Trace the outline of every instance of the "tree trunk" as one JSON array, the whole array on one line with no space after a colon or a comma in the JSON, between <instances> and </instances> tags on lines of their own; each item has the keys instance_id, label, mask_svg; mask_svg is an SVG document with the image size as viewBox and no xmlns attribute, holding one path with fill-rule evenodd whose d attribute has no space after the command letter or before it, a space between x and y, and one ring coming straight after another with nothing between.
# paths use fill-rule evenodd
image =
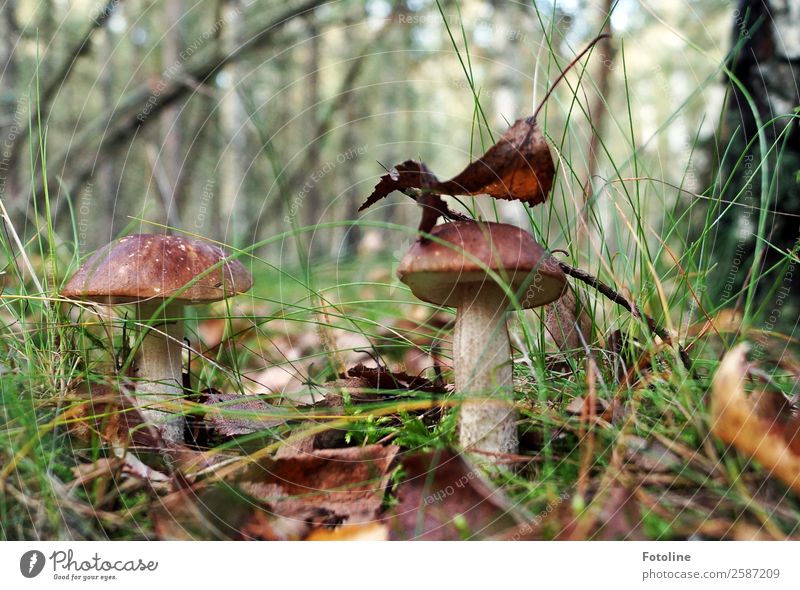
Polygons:
<instances>
[{"instance_id":1,"label":"tree trunk","mask_svg":"<svg viewBox=\"0 0 800 590\"><path fill-rule=\"evenodd\" d=\"M27 128L27 102L20 98L17 93L18 79L18 71L16 50L20 35L19 27L17 21L17 0L8 0L2 11L3 16L0 22L0 34L2 41L0 60L0 111L0 136L4 145L8 142L15 143L17 135L23 135ZM17 167L13 166L10 157L4 154L0 166L0 197L10 202L17 201L14 197L17 190Z\"/></svg>"},{"instance_id":2,"label":"tree trunk","mask_svg":"<svg viewBox=\"0 0 800 590\"><path fill-rule=\"evenodd\" d=\"M747 287L752 281L754 294L760 299L776 299L770 292L775 288L787 288L792 295L786 303L797 309L795 302L800 291L800 277L784 276L786 264L771 272L766 271L786 258L776 248L784 252L796 248L798 238L796 216L800 211L800 185L795 174L800 167L800 139L796 122L791 116L800 101L797 79L800 75L800 0L740 0L734 13L732 41L733 55L728 66L743 88L732 81L724 113L724 124L720 134L719 154L728 149L728 156L721 162L718 188L730 184L724 192L715 195L723 201L737 201L718 226L714 257L720 264L712 290L723 302L748 299ZM759 143L759 129L763 125L766 150L777 144L765 155ZM759 225L764 228L763 240L758 239ZM718 205L720 213L728 206L725 202ZM767 246L765 240L777 248ZM788 310L783 306L784 317ZM755 272L751 272L755 260Z\"/></svg>"},{"instance_id":3,"label":"tree trunk","mask_svg":"<svg viewBox=\"0 0 800 590\"><path fill-rule=\"evenodd\" d=\"M248 239L246 233L249 225L245 215L245 194L242 190L245 168L247 162L246 153L245 129L246 113L237 92L241 74L241 69L237 63L232 63L225 67L226 78L229 82L221 99L220 112L220 119L224 141L218 171L220 182L220 199L222 231L222 240L229 244L238 246ZM242 12L244 8L240 0L231 0L226 8L226 28L223 32L223 44L226 52L235 52L242 41L244 20Z\"/></svg>"},{"instance_id":4,"label":"tree trunk","mask_svg":"<svg viewBox=\"0 0 800 590\"><path fill-rule=\"evenodd\" d=\"M183 149L184 143L180 116L183 106L181 102L175 102L166 107L162 113L161 122L163 141L161 147L160 162L169 185L169 200L165 205L177 213L179 219L181 210L180 204L175 200L178 195L177 184L183 160ZM183 47L185 27L183 23L184 11L184 0L171 0L164 4L164 14L166 26L169 27L164 40L162 71L170 71L174 67L179 67L181 62L180 53Z\"/></svg>"}]
</instances>

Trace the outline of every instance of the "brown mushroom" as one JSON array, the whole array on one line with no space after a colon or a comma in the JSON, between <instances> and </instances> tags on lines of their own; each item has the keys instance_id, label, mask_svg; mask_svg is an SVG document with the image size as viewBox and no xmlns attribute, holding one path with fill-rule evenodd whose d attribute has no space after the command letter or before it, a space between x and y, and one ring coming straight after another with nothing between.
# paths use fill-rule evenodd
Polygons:
<instances>
[{"instance_id":1,"label":"brown mushroom","mask_svg":"<svg viewBox=\"0 0 800 590\"><path fill-rule=\"evenodd\" d=\"M182 395L181 379L183 326L183 307L187 305L213 302L247 291L252 285L252 276L238 260L228 260L220 248L204 242L178 236L141 234L124 237L95 252L69 280L62 291L63 297L107 305L136 304L138 321L148 326L136 354L137 375L141 380L137 385L137 395L142 395L142 406ZM164 439L171 442L181 440L183 435L183 420L162 411L144 408L141 412L147 421L157 425Z\"/></svg>"},{"instance_id":2,"label":"brown mushroom","mask_svg":"<svg viewBox=\"0 0 800 590\"><path fill-rule=\"evenodd\" d=\"M505 317L511 301L501 284L505 284L516 297L521 308L539 307L560 297L566 287L566 278L558 265L530 234L517 227L507 224L459 221L436 226L430 233L432 239L417 241L400 263L397 274L418 298L437 305L455 307L457 311L453 342L455 391L466 398L460 411L459 430L460 445L465 449L496 453L513 453L517 451L516 416L511 402L513 398L511 353ZM489 272L496 272L497 281Z\"/></svg>"}]
</instances>

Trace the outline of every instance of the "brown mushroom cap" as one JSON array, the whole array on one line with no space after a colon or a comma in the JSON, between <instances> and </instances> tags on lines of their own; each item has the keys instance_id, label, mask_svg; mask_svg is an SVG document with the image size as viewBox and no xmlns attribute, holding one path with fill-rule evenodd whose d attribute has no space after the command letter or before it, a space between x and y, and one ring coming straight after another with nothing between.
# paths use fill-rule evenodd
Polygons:
<instances>
[{"instance_id":1,"label":"brown mushroom cap","mask_svg":"<svg viewBox=\"0 0 800 590\"><path fill-rule=\"evenodd\" d=\"M227 257L220 248L204 242L183 237L151 234L139 234L124 237L102 248L89 257L84 264L69 280L61 293L64 297L112 305L170 298L178 293L173 302L186 304L216 301L249 290L253 283L252 276L239 261L230 259L185 289L185 285L209 268Z\"/></svg>"},{"instance_id":2,"label":"brown mushroom cap","mask_svg":"<svg viewBox=\"0 0 800 590\"><path fill-rule=\"evenodd\" d=\"M529 233L513 225L467 221L457 221L435 226L430 234L445 244L432 239L416 242L400 263L397 273L401 281L410 287L416 298L438 305L457 307L460 295L457 286L471 285L477 290L484 286L496 285L494 281L486 272L486 268L496 271L514 293L526 286L524 293L516 293L521 308L537 307L555 300L562 295L567 283L565 275L554 259L533 238Z\"/></svg>"}]
</instances>

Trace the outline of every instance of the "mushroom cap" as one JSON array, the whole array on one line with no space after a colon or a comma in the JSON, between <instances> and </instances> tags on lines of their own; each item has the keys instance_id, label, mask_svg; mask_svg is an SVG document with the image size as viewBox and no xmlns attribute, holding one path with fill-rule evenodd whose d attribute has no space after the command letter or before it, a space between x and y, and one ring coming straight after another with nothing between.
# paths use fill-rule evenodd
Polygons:
<instances>
[{"instance_id":1,"label":"mushroom cap","mask_svg":"<svg viewBox=\"0 0 800 590\"><path fill-rule=\"evenodd\" d=\"M70 279L60 293L65 297L110 305L167 299L175 295L173 302L187 304L217 301L249 290L253 282L252 276L238 260L228 260L188 287L183 287L210 267L227 258L219 247L200 241L178 236L150 234L138 234L124 237L103 247L88 258L81 268Z\"/></svg>"},{"instance_id":2,"label":"mushroom cap","mask_svg":"<svg viewBox=\"0 0 800 590\"><path fill-rule=\"evenodd\" d=\"M513 225L488 222L458 221L435 226L429 234L437 239L419 240L412 246L399 265L397 273L401 281L410 287L416 298L438 305L458 307L462 290L455 287L467 286L475 293L482 288L498 287L485 270L489 269L497 273L516 294L521 308L537 307L558 299L566 287L566 277L556 261L529 233Z\"/></svg>"}]
</instances>

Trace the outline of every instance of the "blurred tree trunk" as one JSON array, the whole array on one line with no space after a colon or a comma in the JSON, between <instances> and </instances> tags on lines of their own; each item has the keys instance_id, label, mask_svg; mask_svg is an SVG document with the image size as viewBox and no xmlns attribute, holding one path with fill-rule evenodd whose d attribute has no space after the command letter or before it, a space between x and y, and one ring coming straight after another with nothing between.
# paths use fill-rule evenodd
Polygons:
<instances>
[{"instance_id":1,"label":"blurred tree trunk","mask_svg":"<svg viewBox=\"0 0 800 590\"><path fill-rule=\"evenodd\" d=\"M756 238L761 207L767 209L764 239L783 252L797 248L798 226L795 215L800 214L800 186L796 175L800 165L800 139L793 113L800 103L800 0L740 0L733 17L732 52L729 68L741 85L731 82L720 135L719 153L729 152L720 167L719 187L731 184L719 197L724 201L737 201L718 226L714 256L720 264L716 284L710 286L721 295L723 301L737 298L737 293L751 281L759 281L759 296L763 298L776 286L789 287L793 295L800 293L800 277L784 279L784 266L762 278L758 276L785 258L782 254ZM759 120L765 133L767 153L763 154L759 144ZM759 269L754 276L748 276L754 256L760 256ZM720 212L728 206L724 202L718 205Z\"/></svg>"},{"instance_id":2,"label":"blurred tree trunk","mask_svg":"<svg viewBox=\"0 0 800 590\"><path fill-rule=\"evenodd\" d=\"M305 70L305 104L304 123L306 143L301 149L306 153L300 160L303 164L308 163L308 170L299 171L300 178L305 180L308 190L305 195L305 202L301 205L303 209L303 225L310 226L322 222L323 208L321 186L330 186L331 178L312 178L312 174L322 176L321 150L322 138L317 136L319 129L317 117L322 115L320 79L321 39L319 28L312 18L307 23L307 58ZM324 243L329 236L315 232L305 234L303 241L310 244L309 256L313 258L318 254L326 250L329 244Z\"/></svg>"},{"instance_id":3,"label":"blurred tree trunk","mask_svg":"<svg viewBox=\"0 0 800 590\"><path fill-rule=\"evenodd\" d=\"M17 45L20 35L17 19L17 0L8 0L3 8L0 23L0 34L2 41L0 60L1 67L0 72L0 131L3 143L11 141L12 132L17 127L25 127L26 113L20 113L21 104L18 100L18 66ZM8 157L4 155L0 175L2 182L0 186L0 197L12 202L17 191L16 174L16 169Z\"/></svg>"},{"instance_id":4,"label":"blurred tree trunk","mask_svg":"<svg viewBox=\"0 0 800 590\"><path fill-rule=\"evenodd\" d=\"M246 205L242 189L246 162L246 138L244 124L246 120L246 113L237 92L242 70L237 62L225 66L225 78L229 82L222 95L220 107L220 120L223 137L225 141L217 170L220 180L220 198L222 233L222 240L230 245L240 246L250 238L246 234L250 225L246 217ZM242 42L243 27L244 23L242 2L238 0L230 0L225 8L225 19L226 27L222 34L223 43L226 52L233 52Z\"/></svg>"},{"instance_id":5,"label":"blurred tree trunk","mask_svg":"<svg viewBox=\"0 0 800 590\"><path fill-rule=\"evenodd\" d=\"M114 211L117 205L116 200L120 198L117 171L116 150L104 153L98 162L97 176L98 178L96 190L90 182L82 190L92 201L92 226L100 219L104 231L88 232L84 240L85 244L80 244L82 253L87 253L106 243L111 242L115 235ZM102 106L105 111L113 108L115 99L113 94L114 84L114 69L109 62L102 70L100 82ZM115 35L107 28L101 36L100 46L102 55L111 55L114 49ZM86 210L82 202L78 209L79 215Z\"/></svg>"},{"instance_id":6,"label":"blurred tree trunk","mask_svg":"<svg viewBox=\"0 0 800 590\"><path fill-rule=\"evenodd\" d=\"M179 193L177 185L183 161L184 138L180 116L183 108L183 102L178 101L167 106L163 111L161 123L163 139L160 160L169 185L169 200L167 206L178 213L178 219L183 209L177 199ZM164 12L165 24L168 28L164 39L162 71L171 71L171 68L180 66L181 61L180 53L183 47L185 36L184 32L185 28L183 21L185 8L183 0L170 0L164 3Z\"/></svg>"},{"instance_id":7,"label":"blurred tree trunk","mask_svg":"<svg viewBox=\"0 0 800 590\"><path fill-rule=\"evenodd\" d=\"M347 187L345 199L345 219L356 220L360 217L358 209L362 201L362 196L357 190L353 190L353 185L358 186L353 173L354 166L347 166L342 173L348 181L343 185ZM356 121L359 115L358 101L348 100L344 110L346 125L342 138L341 153L357 146L358 139L355 129ZM361 227L356 224L346 229L346 234L344 235L343 254L346 256L355 254L362 235Z\"/></svg>"}]
</instances>

